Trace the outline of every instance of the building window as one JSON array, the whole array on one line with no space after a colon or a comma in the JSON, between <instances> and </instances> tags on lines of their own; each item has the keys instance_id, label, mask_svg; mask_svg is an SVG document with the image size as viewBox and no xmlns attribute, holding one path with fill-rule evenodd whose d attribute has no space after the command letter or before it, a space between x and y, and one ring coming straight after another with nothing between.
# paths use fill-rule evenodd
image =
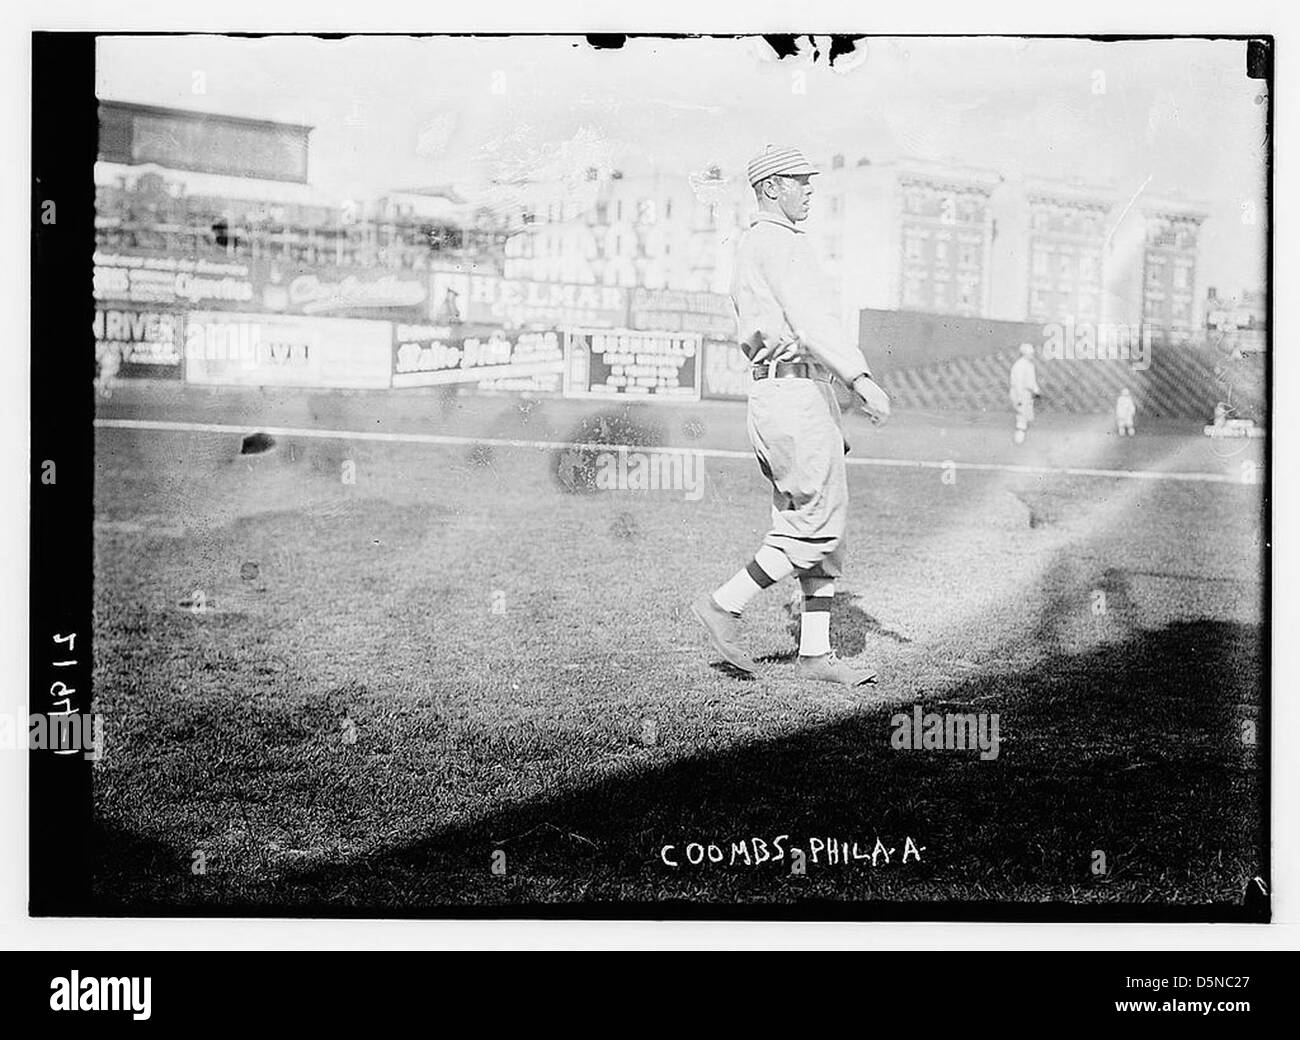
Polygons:
<instances>
[{"instance_id":1,"label":"building window","mask_svg":"<svg viewBox=\"0 0 1300 1040\"><path fill-rule=\"evenodd\" d=\"M843 154L835 154L832 159L832 169L838 170L843 168L845 164L845 158Z\"/></svg>"},{"instance_id":2,"label":"building window","mask_svg":"<svg viewBox=\"0 0 1300 1040\"><path fill-rule=\"evenodd\" d=\"M910 277L905 280L903 295L903 304L906 306L920 306L922 301L922 284L920 279L915 277Z\"/></svg>"},{"instance_id":3,"label":"building window","mask_svg":"<svg viewBox=\"0 0 1300 1040\"><path fill-rule=\"evenodd\" d=\"M1035 249L1033 252L1032 269L1035 276L1043 277L1047 275L1050 261L1048 250L1043 249Z\"/></svg>"}]
</instances>

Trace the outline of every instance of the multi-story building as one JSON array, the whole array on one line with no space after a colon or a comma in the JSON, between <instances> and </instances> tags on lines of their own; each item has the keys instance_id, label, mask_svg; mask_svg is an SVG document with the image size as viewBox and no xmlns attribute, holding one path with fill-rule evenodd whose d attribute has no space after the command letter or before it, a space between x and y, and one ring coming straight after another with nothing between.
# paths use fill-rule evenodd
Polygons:
<instances>
[{"instance_id":1,"label":"multi-story building","mask_svg":"<svg viewBox=\"0 0 1300 1040\"><path fill-rule=\"evenodd\" d=\"M658 174L629 178L616 171L604 179L592 178L592 189L576 191L562 184L538 183L521 186L523 222L505 245L505 276L539 281L701 291L726 291L730 276L729 249L724 248L739 225L741 205L733 183L716 170L700 175Z\"/></svg>"},{"instance_id":2,"label":"multi-story building","mask_svg":"<svg viewBox=\"0 0 1300 1040\"><path fill-rule=\"evenodd\" d=\"M994 318L1008 321L1151 324L1176 342L1186 338L1201 320L1195 295L1197 231L1206 214L1192 204L1154 199L1123 206L1114 186L1063 180L1008 178L992 170L909 159L882 162L836 156L820 168L810 220L803 226L822 262L845 333L856 338L859 310L866 308ZM728 293L735 239L757 207L745 179L715 170L700 174L594 177L584 193L543 182L519 187L524 218L505 246L505 275L534 280Z\"/></svg>"},{"instance_id":3,"label":"multi-story building","mask_svg":"<svg viewBox=\"0 0 1300 1040\"><path fill-rule=\"evenodd\" d=\"M856 335L858 311L863 308L916 310L942 314L983 315L989 310L991 286L990 257L994 234L992 199L1001 178L991 171L957 165L909 160L876 163L864 158L850 164L837 155L815 183L814 209L808 225L838 299L846 332Z\"/></svg>"},{"instance_id":4,"label":"multi-story building","mask_svg":"<svg viewBox=\"0 0 1300 1040\"><path fill-rule=\"evenodd\" d=\"M1053 322L1069 320L1092 323L1102 320L1104 297L1103 262L1108 220L1112 207L1112 196L1103 188L1072 183L1052 183L1040 181L1029 184L1024 198L1029 211L1028 242L1029 267L1026 291L1025 318L1032 321Z\"/></svg>"},{"instance_id":5,"label":"multi-story building","mask_svg":"<svg viewBox=\"0 0 1300 1040\"><path fill-rule=\"evenodd\" d=\"M1172 343L1188 342L1201 321L1196 292L1197 244L1200 227L1207 214L1186 203L1153 200L1144 206L1145 236L1141 298L1143 322L1165 332L1165 338Z\"/></svg>"}]
</instances>

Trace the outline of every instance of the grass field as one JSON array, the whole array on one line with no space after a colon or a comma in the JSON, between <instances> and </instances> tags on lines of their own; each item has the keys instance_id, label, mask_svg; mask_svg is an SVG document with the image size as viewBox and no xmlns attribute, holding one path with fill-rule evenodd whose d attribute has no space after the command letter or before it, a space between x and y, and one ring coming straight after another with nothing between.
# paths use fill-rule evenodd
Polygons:
<instances>
[{"instance_id":1,"label":"grass field","mask_svg":"<svg viewBox=\"0 0 1300 1040\"><path fill-rule=\"evenodd\" d=\"M527 905L638 903L720 917L726 904L779 906L788 914L829 901L918 914L949 901L1139 906L1238 907L1264 859L1264 513L1258 484L1047 473L1062 466L1236 476L1259 444L1218 448L1188 429L1158 428L1128 442L1104 435L1104 420L1045 420L1017 452L1005 416L903 416L879 433L852 421L853 456L957 465L853 465L850 563L832 621L839 651L877 664L881 681L867 694L797 681L783 585L747 613L746 642L765 670L750 682L722 671L684 607L747 561L767 525L767 487L752 458L706 457L704 493L594 491L561 476L572 454L487 442L617 440L743 452L743 406L709 404L620 409L571 402L317 394L280 397L129 387L101 408L102 417L446 435L475 441L431 444L282 435L269 453L240 455L240 434L100 427L96 442L96 709L106 715L105 754L95 768L97 897L105 912L412 913ZM922 711L998 714L1001 752L895 750L891 716ZM731 863L733 841L792 849L834 839L894 854L843 861ZM725 860L690 865L684 848L716 843ZM1043 467L1044 472L967 468L1004 463Z\"/></svg>"}]
</instances>

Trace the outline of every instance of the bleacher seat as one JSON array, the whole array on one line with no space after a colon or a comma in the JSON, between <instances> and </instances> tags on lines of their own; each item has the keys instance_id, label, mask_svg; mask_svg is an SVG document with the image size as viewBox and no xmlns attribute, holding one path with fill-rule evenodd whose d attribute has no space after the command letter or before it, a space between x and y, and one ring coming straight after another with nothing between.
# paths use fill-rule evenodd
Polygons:
<instances>
[{"instance_id":1,"label":"bleacher seat","mask_svg":"<svg viewBox=\"0 0 1300 1040\"><path fill-rule=\"evenodd\" d=\"M1149 368L1138 371L1129 361L1036 359L1037 377L1044 394L1042 408L1045 413L1111 414L1120 388L1127 386L1135 399L1139 416L1209 421L1217 402L1228 404L1231 416L1266 422L1266 366L1264 354L1232 356L1211 345L1153 345ZM957 358L889 371L881 380L898 408L962 412L1006 411L1008 407L1008 374L1017 354L1010 350L989 355Z\"/></svg>"}]
</instances>

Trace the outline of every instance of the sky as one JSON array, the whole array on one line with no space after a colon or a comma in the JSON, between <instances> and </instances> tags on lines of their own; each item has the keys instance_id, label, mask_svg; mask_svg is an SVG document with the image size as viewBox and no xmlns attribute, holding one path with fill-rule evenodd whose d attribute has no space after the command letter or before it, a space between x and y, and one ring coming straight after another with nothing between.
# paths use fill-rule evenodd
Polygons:
<instances>
[{"instance_id":1,"label":"sky","mask_svg":"<svg viewBox=\"0 0 1300 1040\"><path fill-rule=\"evenodd\" d=\"M1264 286L1267 86L1245 76L1245 42L1184 39L1112 42L1069 39L879 37L866 40L832 67L810 42L797 57L779 59L762 38L631 40L619 50L595 50L579 37L426 38L360 37L331 41L300 37L253 39L176 36L101 38L96 77L101 98L311 124L310 181L338 199L372 197L386 190L450 184L472 193L501 175L547 175L562 161L614 166L628 173L700 171L714 164L734 173L767 142L793 145L824 165L836 153L879 161L908 156L986 167L1009 177L1066 177L1109 186L1123 199L1170 195L1199 204L1211 215L1203 227L1200 282L1228 294Z\"/></svg>"}]
</instances>

